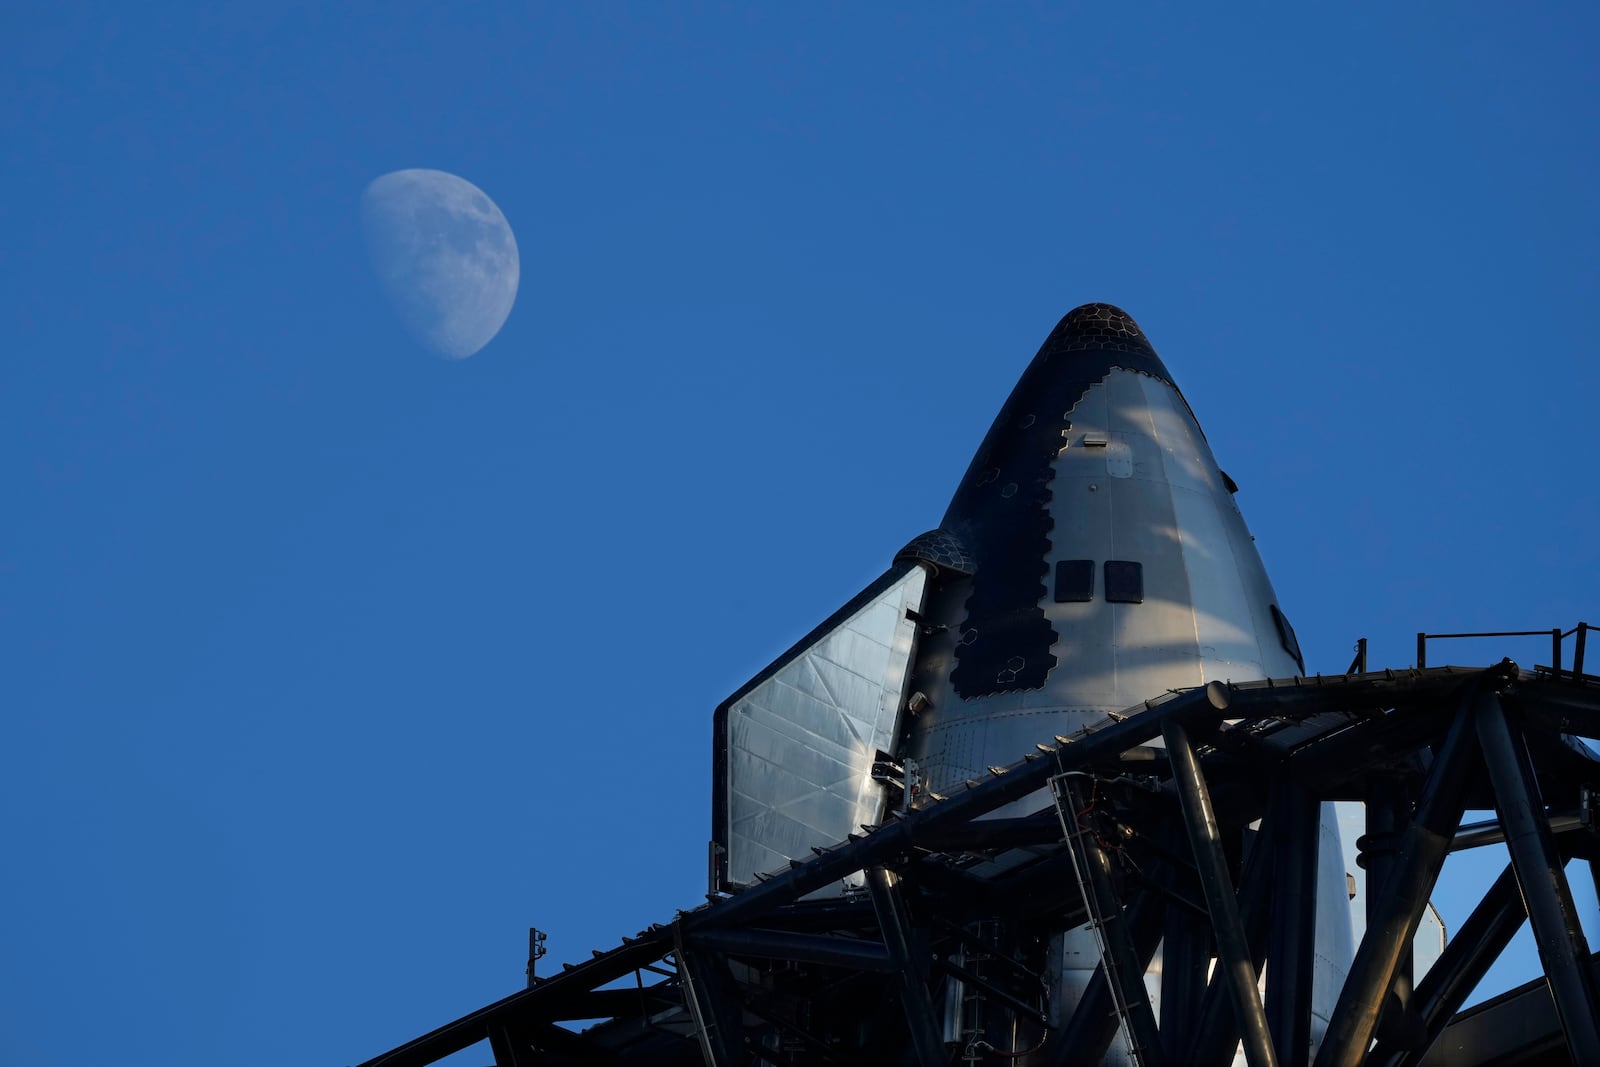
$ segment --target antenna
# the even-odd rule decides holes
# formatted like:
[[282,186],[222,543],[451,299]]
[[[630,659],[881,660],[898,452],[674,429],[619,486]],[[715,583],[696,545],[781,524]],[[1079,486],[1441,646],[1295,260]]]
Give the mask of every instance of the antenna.
[[537,928],[529,927],[529,954],[526,968],[527,984],[530,989],[537,983],[536,968],[537,961],[545,956],[547,951],[546,944],[547,934]]

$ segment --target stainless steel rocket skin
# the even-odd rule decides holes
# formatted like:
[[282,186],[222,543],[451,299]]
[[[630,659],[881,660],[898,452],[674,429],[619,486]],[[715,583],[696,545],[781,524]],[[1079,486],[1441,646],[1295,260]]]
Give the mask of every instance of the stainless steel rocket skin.
[[[717,708],[712,888],[731,891],[885,817],[886,806],[924,807],[1034,750],[1036,744],[1080,732],[1144,701],[1214,680],[1281,678],[1305,673],[1300,650],[1237,505],[1234,482],[1219,468],[1199,424],[1163,363],[1133,319],[1116,307],[1094,302],[1067,313],[1033,358],[981,444],[939,527],[909,541],[885,574]],[[1319,1037],[1350,958],[1352,932],[1339,821],[1331,803],[1322,811],[1313,1032]],[[1086,928],[1059,931],[1048,947],[1052,1017],[1065,1018],[1099,960]],[[1000,809],[993,817],[1024,815],[1052,804],[1045,792]],[[952,1041],[960,1024],[951,1006],[943,1023]],[[1156,997],[1159,956],[1146,983]]]
[[[1299,650],[1224,474],[1169,372],[1129,315],[1107,304],[1088,304],[1069,313],[1049,336],[1000,412],[957,490],[939,531],[962,544],[973,572],[939,588],[922,613],[926,624],[910,682],[927,704],[909,720],[902,755],[916,762],[930,789],[942,793],[996,765],[1005,765],[1042,738],[1066,734],[1168,690],[1221,681],[1303,674]],[[921,538],[900,555],[916,559]]]
[[882,815],[885,787],[870,772],[883,757],[906,763],[913,805],[1013,761],[1039,741],[1105,721],[1106,716],[1172,690],[1220,680],[1291,676],[1303,672],[1299,649],[1223,473],[1171,375],[1131,317],[1109,304],[1087,304],[1065,315],[1030,363],[976,453],[939,528],[914,538],[897,554],[890,570],[717,709],[714,833],[721,883],[734,886]]

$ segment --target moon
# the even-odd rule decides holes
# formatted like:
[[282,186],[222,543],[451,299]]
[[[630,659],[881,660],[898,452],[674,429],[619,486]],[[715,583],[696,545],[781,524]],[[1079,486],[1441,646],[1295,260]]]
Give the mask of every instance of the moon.
[[406,169],[385,174],[368,184],[361,197],[362,226],[372,266],[387,297],[407,329],[422,346],[447,359],[463,360],[483,348],[501,329],[514,303],[520,278],[519,254],[511,227],[497,205],[476,186],[455,174],[429,169]]

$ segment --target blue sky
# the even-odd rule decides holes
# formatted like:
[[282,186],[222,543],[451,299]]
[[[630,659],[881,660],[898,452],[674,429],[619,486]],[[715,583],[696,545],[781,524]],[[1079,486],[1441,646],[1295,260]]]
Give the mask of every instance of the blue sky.
[[[1181,383],[1238,495],[1313,670],[1340,671],[1366,635],[1375,665],[1409,665],[1416,631],[1555,627],[1598,616],[1595,452],[1597,298],[1596,13],[1591,5],[1423,5],[1331,11],[1039,6],[256,5],[19,4],[0,14],[0,477],[8,502],[0,528],[0,794],[12,865],[0,889],[0,1063],[354,1063],[519,987],[528,925],[549,930],[552,967],[701,900],[709,822],[710,714],[716,703],[880,571],[903,541],[934,524],[1000,402],[1059,315],[1089,299],[1116,302],[1135,315]],[[402,332],[364,261],[357,200],[369,180],[405,166],[457,172],[496,199],[522,250],[521,296],[497,340],[460,364],[429,357]],[[1537,642],[1452,649],[1456,661],[1545,660]],[[1440,896],[1448,920],[1471,905],[1465,889]],[[1500,983],[1533,972],[1526,944]]]

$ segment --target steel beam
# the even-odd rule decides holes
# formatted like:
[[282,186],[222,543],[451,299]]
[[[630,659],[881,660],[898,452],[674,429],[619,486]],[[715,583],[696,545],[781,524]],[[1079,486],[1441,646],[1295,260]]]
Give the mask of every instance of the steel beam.
[[[1132,1046],[1132,1057],[1137,1067],[1151,1067],[1165,1063],[1163,1047],[1143,977],[1148,961],[1141,964],[1119,895],[1113,883],[1110,860],[1093,833],[1077,823],[1075,816],[1070,826],[1063,817],[1069,847],[1076,852],[1076,861],[1083,864],[1085,904],[1103,954],[1099,971],[1108,972],[1114,1002],[1125,1015]],[[1088,807],[1073,778],[1063,780],[1069,806],[1075,814]]]
[[749,930],[712,930],[696,932],[685,940],[689,947],[737,956],[789,960],[845,969],[888,973],[896,969],[896,962],[884,946],[867,940],[833,935],[798,933],[780,930],[753,929]]
[[866,883],[877,916],[880,929],[897,977],[912,1049],[920,1067],[945,1067],[949,1059],[926,983],[926,961],[917,959],[913,952],[910,927],[894,874],[882,867],[874,867],[866,870]]
[[[1161,949],[1161,970],[1160,1025],[1169,1058],[1175,1062],[1185,1062],[1194,1045],[1193,1036],[1199,1028],[1211,957],[1211,938],[1205,919],[1175,907],[1168,907],[1166,914]],[[1155,895],[1147,891],[1134,905]]]
[[523,1028],[500,1026],[490,1028],[489,1041],[496,1067],[534,1067],[547,1061],[547,1054],[554,1054],[565,1060],[575,1059],[586,1064],[609,1065],[613,1061],[583,1036],[550,1023],[536,1023]]
[[1190,840],[1218,945],[1218,969],[1223,972],[1240,1030],[1247,1063],[1252,1067],[1276,1067],[1277,1061],[1257,985],[1257,979],[1222,848],[1221,836],[1206,783],[1185,729],[1175,717],[1163,723],[1163,733]]
[[1525,916],[1513,867],[1509,863],[1456,933],[1415,990],[1412,1005],[1426,1033],[1419,1049],[1405,1049],[1383,1040],[1368,1061],[1377,1067],[1399,1067],[1420,1061],[1516,933]]
[[1037,1004],[1030,1004],[997,984],[970,970],[950,957],[936,956],[932,961],[937,968],[971,986],[981,990],[987,995],[1005,1004],[1015,1013],[1031,1020],[1048,1029],[1049,1020]]
[[[1108,762],[1156,737],[1167,719],[1200,725],[1215,722],[1232,701],[1234,715],[1268,714],[1290,720],[1337,709],[1361,713],[1400,706],[1415,707],[1484,673],[1442,668],[1431,672],[1401,671],[1335,680],[1303,679],[1224,686],[1218,683],[1131,707],[1112,724],[1072,736],[1037,758],[1016,764],[968,789],[912,812],[867,835],[792,866],[789,871],[682,916],[682,925],[689,930],[749,928],[812,892],[866,867],[897,862],[897,857],[914,852],[945,830],[969,824],[979,816],[1039,791],[1053,774]],[[466,1048],[503,1027],[532,1036],[568,994],[593,990],[635,970],[649,968],[671,950],[670,928],[663,926],[489,1005],[484,1006],[368,1061],[367,1067],[419,1067]],[[1594,731],[1589,705],[1583,705],[1570,732]],[[1382,716],[1378,733],[1388,738],[1403,731],[1390,723],[1392,716]],[[1572,716],[1558,707],[1563,722]],[[1360,725],[1345,734],[1365,732]]]
[[680,917],[674,924],[675,952],[685,1005],[689,1012],[706,1067],[738,1067],[743,1063],[742,1004],[734,1001],[732,976],[726,973],[726,964],[718,954],[695,947],[689,942]]
[[1316,886],[1322,805],[1315,796],[1290,781],[1280,782],[1275,799],[1277,829],[1271,850],[1275,853],[1274,878],[1267,949],[1268,968],[1265,1008],[1275,1047],[1285,1067],[1308,1067],[1311,1049],[1311,1024],[1316,928]]
[[945,852],[957,852],[970,850],[1052,845],[1060,841],[1060,825],[1053,812],[1046,811],[1032,816],[992,819],[944,827],[929,835],[919,844],[927,848]]
[[[1266,957],[1268,930],[1269,902],[1272,896],[1274,868],[1272,844],[1279,832],[1281,810],[1269,808],[1260,830],[1245,851],[1236,906],[1249,950],[1250,965],[1259,976]],[[1240,1040],[1241,1030],[1231,1003],[1231,989],[1225,968],[1218,966],[1211,975],[1202,1000],[1198,1029],[1188,1040],[1190,1062],[1207,1067],[1232,1063]]]
[[1600,997],[1589,962],[1590,952],[1574,906],[1561,857],[1554,846],[1534,770],[1520,727],[1509,719],[1496,696],[1488,693],[1476,708],[1476,723],[1500,818],[1507,831],[1507,844],[1550,989],[1574,1063],[1600,1065]]
[[1113,723],[1069,739],[1046,756],[1017,763],[966,791],[912,812],[860,838],[745,889],[712,907],[684,914],[682,921],[691,930],[713,925],[736,926],[870,866],[880,865],[922,846],[944,827],[960,824],[1041,790],[1052,776],[1114,758],[1157,737],[1166,721],[1214,723],[1225,710],[1237,715],[1269,711],[1280,716],[1303,716],[1331,709],[1391,706],[1402,697],[1413,701],[1454,688],[1491,671],[1453,673],[1403,672],[1392,677],[1371,675],[1337,684],[1313,684],[1308,678],[1295,686],[1227,685],[1217,682],[1185,691],[1168,700],[1135,705],[1116,717]]
[[[713,908],[685,914],[681,921],[691,930],[713,925],[739,926],[781,904],[789,902],[871,866],[880,865],[913,850],[942,827],[959,824],[1041,790],[1055,773],[1080,768],[1096,760],[1112,758],[1159,735],[1163,721],[1190,717],[1215,718],[1229,706],[1229,687],[1215,681],[1150,707],[1139,705],[1117,721],[1064,743],[1048,757],[1019,763],[964,792],[913,811],[857,840],[828,851],[770,879],[747,888]],[[1336,703],[1330,694],[1323,694],[1323,701]]]
[[524,1036],[514,1033],[506,1026],[494,1026],[489,1031],[489,1041],[495,1067],[528,1067],[535,1063],[535,1056],[531,1049],[531,1042]]
[[842,1065],[846,1062],[841,1057],[841,1050],[785,1017],[783,1013],[775,1004],[760,996],[747,996],[745,1003],[746,1009],[805,1047],[807,1054],[807,1063],[822,1065]]
[[[1363,849],[1369,886],[1384,886],[1395,869],[1397,845],[1410,814],[1405,781],[1395,774],[1379,772],[1368,777],[1364,798],[1365,834]],[[1408,942],[1402,951],[1388,992],[1380,1009],[1377,1031],[1381,1038],[1391,1038],[1403,1042],[1422,1039],[1421,1028],[1413,1024],[1408,1015],[1413,983],[1413,946]],[[1378,894],[1368,893],[1365,900],[1366,922],[1369,928],[1377,923],[1385,902]]]
[[[1069,1020],[1047,1040],[1043,1061],[1046,1067],[1075,1067],[1079,1064],[1099,1063],[1115,1038],[1119,1025],[1108,980],[1103,967],[1097,967]],[[1163,902],[1156,894],[1146,892],[1138,895],[1129,907],[1127,920],[1141,976],[1148,969],[1161,938]]]
[[[1460,851],[1505,842],[1506,830],[1497,819],[1463,825],[1452,840],[1451,851]],[[1550,813],[1547,823],[1552,834],[1562,834],[1572,830],[1581,829],[1586,825],[1584,815],[1579,812]]]
[[680,1003],[677,987],[664,985],[636,986],[579,992],[555,1002],[540,1014],[552,1022],[608,1018],[643,1018],[666,1007]]
[[1391,877],[1377,891],[1383,905],[1362,939],[1315,1060],[1316,1067],[1358,1067],[1364,1058],[1377,1026],[1379,1013],[1405,951],[1410,947],[1465,806],[1465,791],[1478,749],[1470,709],[1479,691],[1475,685],[1467,694],[1440,747],[1425,784],[1415,816],[1402,836]]
[[423,1067],[490,1037],[494,1030],[523,1020],[541,1018],[540,1009],[570,992],[582,992],[596,988],[662,958],[671,948],[667,930],[664,926],[603,955],[542,980],[532,988],[521,990],[365,1062],[361,1067]]

